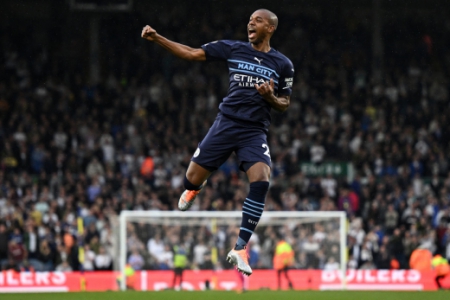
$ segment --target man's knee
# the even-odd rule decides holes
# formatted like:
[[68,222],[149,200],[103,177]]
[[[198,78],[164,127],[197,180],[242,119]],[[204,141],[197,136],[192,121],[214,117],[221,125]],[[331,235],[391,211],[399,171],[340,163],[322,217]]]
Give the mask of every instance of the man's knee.
[[192,185],[199,186],[208,178],[211,173],[208,169],[194,162],[191,162],[186,173],[185,177]]
[[249,168],[246,172],[250,183],[260,181],[267,181],[267,183],[270,179],[270,167],[266,164],[262,162],[257,162]]

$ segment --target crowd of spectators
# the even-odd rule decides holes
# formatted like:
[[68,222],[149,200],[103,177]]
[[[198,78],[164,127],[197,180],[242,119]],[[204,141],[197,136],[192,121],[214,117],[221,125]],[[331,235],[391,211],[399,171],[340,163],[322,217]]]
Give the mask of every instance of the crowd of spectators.
[[[135,270],[150,269],[166,270],[173,268],[173,246],[182,246],[187,257],[187,268],[196,270],[207,269],[230,269],[234,266],[226,262],[226,255],[230,248],[234,246],[239,231],[238,220],[236,220],[236,225],[229,225],[230,221],[217,220],[218,225],[214,231],[211,225],[201,225],[191,222],[188,226],[170,225],[147,224],[142,222],[129,222],[127,228],[127,247],[131,255],[128,258],[128,262]],[[273,218],[268,224],[261,223],[251,238],[248,245],[249,263],[253,269],[268,269],[272,268],[274,252],[277,242],[283,239],[290,243],[295,251],[296,257],[294,267],[298,269],[322,269],[335,270],[339,269],[340,254],[339,243],[339,219],[332,218],[314,222],[306,220],[297,220],[293,219],[285,220],[286,226],[275,225],[281,222]]]
[[[112,229],[120,210],[176,210],[179,196],[183,190],[183,176],[193,153],[215,118],[218,106],[228,87],[227,69],[223,63],[185,63],[152,44],[138,38],[143,24],[138,23],[132,37],[116,37],[113,31],[122,24],[118,22],[102,35],[103,76],[101,82],[93,83],[86,79],[87,70],[71,61],[62,64],[63,55],[54,55],[47,48],[23,47],[19,42],[3,34],[0,72],[0,260],[2,268],[46,270],[103,270],[112,268],[118,241]],[[269,211],[346,210],[349,221],[349,268],[389,268],[394,258],[401,268],[408,268],[408,258],[412,250],[421,245],[450,258],[450,128],[446,122],[450,114],[448,80],[449,56],[432,45],[432,33],[413,34],[408,28],[416,28],[426,21],[405,19],[391,25],[382,38],[392,51],[385,53],[384,74],[381,80],[374,80],[371,72],[370,23],[351,14],[332,22],[324,22],[326,16],[293,10],[279,13],[280,24],[272,44],[294,62],[296,74],[290,108],[284,114],[274,113],[269,135],[269,143],[273,166],[270,189],[265,208]],[[245,39],[245,24],[239,24],[245,12],[225,11],[219,17],[207,13],[192,23],[181,7],[168,12],[155,14],[152,25],[162,34],[193,47],[218,39]],[[240,210],[248,188],[244,174],[239,172],[236,159],[233,155],[210,179],[191,210]],[[135,267],[170,268],[170,234],[161,230],[143,239],[127,239]],[[297,267],[336,268],[335,258],[316,249],[329,250],[311,229],[303,232],[306,236],[291,238],[296,247]],[[300,162],[310,162],[319,165],[328,161],[353,163],[355,175],[351,181],[329,175],[311,177],[301,171]],[[210,250],[198,236],[189,236],[194,243],[193,264],[202,265],[200,253]],[[270,241],[271,232],[266,232],[250,246],[258,250]],[[167,263],[152,259],[152,245],[157,245]],[[262,255],[253,266],[270,267],[270,261]],[[439,37],[444,44],[449,35],[449,27],[442,26]],[[82,247],[85,261],[79,266],[79,252]],[[181,24],[190,24],[185,32]]]

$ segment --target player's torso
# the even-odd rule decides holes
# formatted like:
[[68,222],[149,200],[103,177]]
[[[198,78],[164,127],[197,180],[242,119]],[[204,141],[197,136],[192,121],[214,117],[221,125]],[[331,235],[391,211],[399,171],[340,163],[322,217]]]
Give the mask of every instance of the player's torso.
[[273,49],[266,53],[253,49],[250,43],[227,40],[221,40],[202,45],[208,60],[226,60],[228,65],[229,73],[229,86],[228,93],[219,106],[220,112],[229,118],[242,120],[246,122],[250,122],[254,126],[267,129],[271,120],[271,106],[259,93],[255,85],[260,85],[273,79],[274,89],[274,94],[279,95],[278,87],[286,88],[286,95],[290,95],[290,88],[292,84],[293,70],[291,62],[287,58],[277,51]]
[[258,123],[263,127],[267,128],[270,124],[271,118],[270,114],[271,108],[270,104],[258,93],[255,84],[260,85],[273,79],[274,85],[274,94],[278,95],[278,85],[282,68],[284,63],[278,52],[272,49],[267,53],[254,50],[249,43],[238,42],[232,46],[231,52],[227,59],[229,71],[229,86],[228,93],[219,107],[222,113],[230,117]]
[[255,50],[247,43],[240,43],[233,46],[231,53],[230,58],[227,60],[230,78],[230,83],[228,97],[243,96],[246,98],[254,98],[255,101],[258,97],[258,94],[255,87],[255,84],[260,85],[267,81],[274,80],[274,91],[277,92],[281,69],[281,60],[277,55],[276,51],[272,50],[266,53]]

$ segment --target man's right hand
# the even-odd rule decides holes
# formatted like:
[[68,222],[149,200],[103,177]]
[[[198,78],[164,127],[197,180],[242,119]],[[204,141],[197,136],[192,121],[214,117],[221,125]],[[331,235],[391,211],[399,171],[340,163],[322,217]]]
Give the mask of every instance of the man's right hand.
[[141,37],[150,41],[154,41],[154,40],[156,36],[156,30],[154,29],[148,25],[146,25],[143,29],[141,35]]

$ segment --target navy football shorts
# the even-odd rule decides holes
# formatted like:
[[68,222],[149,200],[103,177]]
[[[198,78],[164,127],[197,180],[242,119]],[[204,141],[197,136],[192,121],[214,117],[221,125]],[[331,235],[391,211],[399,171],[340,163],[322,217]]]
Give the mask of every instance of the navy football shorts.
[[210,171],[216,171],[229,157],[234,150],[239,161],[241,170],[245,172],[256,162],[262,162],[271,167],[270,151],[267,142],[267,135],[264,129],[252,126],[244,121],[230,119],[219,113],[215,121],[204,138],[199,144],[191,160]]

